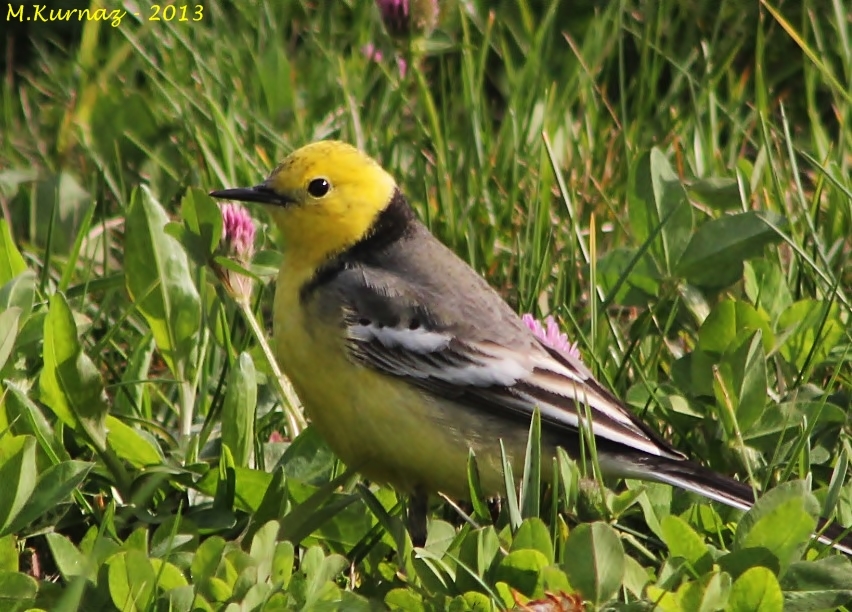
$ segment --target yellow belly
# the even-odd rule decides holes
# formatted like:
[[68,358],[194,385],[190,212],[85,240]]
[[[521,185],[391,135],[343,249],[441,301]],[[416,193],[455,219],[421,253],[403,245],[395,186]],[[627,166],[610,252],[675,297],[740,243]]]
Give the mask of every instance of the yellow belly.
[[399,379],[356,364],[347,357],[343,340],[338,333],[322,333],[317,321],[305,321],[297,302],[299,292],[292,292],[279,280],[276,298],[274,326],[277,357],[283,370],[290,378],[312,422],[332,449],[347,465],[356,469],[371,480],[388,483],[408,492],[421,488],[430,492],[439,491],[462,499],[468,495],[467,472],[468,451],[471,447],[476,454],[484,492],[496,495],[504,489],[498,439],[502,437],[518,477],[524,454],[527,434],[523,427],[507,427],[496,419],[488,419],[466,408],[429,395]]

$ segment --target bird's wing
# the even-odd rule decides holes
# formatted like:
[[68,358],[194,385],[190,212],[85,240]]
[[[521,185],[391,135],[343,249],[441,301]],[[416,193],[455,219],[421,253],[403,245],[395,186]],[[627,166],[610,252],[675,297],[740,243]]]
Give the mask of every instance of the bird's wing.
[[597,381],[579,359],[545,345],[532,334],[514,313],[509,316],[494,304],[486,304],[487,330],[460,319],[450,303],[438,305],[444,316],[425,306],[420,283],[410,283],[396,275],[388,275],[376,270],[359,268],[345,271],[337,281],[339,301],[344,304],[344,318],[349,354],[354,361],[393,376],[399,377],[429,393],[500,416],[528,421],[538,405],[545,430],[576,435],[581,427],[586,427],[585,405],[590,408],[593,433],[599,447],[607,442],[621,451],[636,451],[680,460],[683,456],[643,423]]

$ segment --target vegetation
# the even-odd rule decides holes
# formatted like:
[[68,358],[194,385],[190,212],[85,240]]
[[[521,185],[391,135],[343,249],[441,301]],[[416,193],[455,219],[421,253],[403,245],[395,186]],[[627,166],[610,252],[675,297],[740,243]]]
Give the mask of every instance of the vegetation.
[[[22,23],[6,18],[0,152],[0,599],[11,610],[367,610],[616,609],[707,610],[835,610],[852,602],[851,560],[809,540],[819,514],[852,526],[850,411],[852,404],[852,23],[843,0],[741,2],[696,0],[531,3],[524,0],[445,2],[434,19],[385,26],[374,3],[259,0],[235,3],[211,1],[169,20],[143,3],[114,3],[127,13],[115,28],[109,20]],[[298,435],[256,330],[268,328],[276,254],[261,210],[253,259],[237,265],[219,243],[221,220],[207,190],[258,182],[288,151],[307,142],[333,136],[372,152],[394,174],[433,231],[488,278],[520,312],[555,316],[594,372],[677,447],[712,468],[751,482],[767,494],[746,515],[657,484],[612,481],[600,490],[588,462],[558,457],[555,482],[541,482],[535,419],[522,490],[490,506],[475,494],[466,520],[448,502],[434,500],[426,548],[413,550],[404,527],[404,499],[345,470],[310,428]],[[221,279],[246,268],[253,275],[251,300],[236,299]]]

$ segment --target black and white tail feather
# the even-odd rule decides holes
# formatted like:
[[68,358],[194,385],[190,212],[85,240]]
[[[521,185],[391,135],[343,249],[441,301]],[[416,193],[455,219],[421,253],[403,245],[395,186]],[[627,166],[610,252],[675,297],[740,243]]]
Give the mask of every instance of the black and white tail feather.
[[[354,261],[338,269],[330,288],[345,302],[345,321],[350,357],[358,363],[406,380],[429,394],[487,412],[491,416],[529,423],[534,407],[540,408],[543,432],[577,454],[581,427],[586,427],[584,404],[589,407],[599,463],[606,474],[667,483],[744,511],[754,504],[754,492],[750,486],[712,471],[688,459],[633,414],[619,399],[601,385],[579,359],[546,345],[535,336],[501,298],[472,269],[455,257],[436,252],[434,260],[452,263],[443,271],[422,267],[429,264],[421,248],[418,259],[408,255],[405,240],[399,240],[385,252],[382,267],[371,261]],[[819,540],[852,555],[852,537],[834,542],[847,532],[835,524],[828,526]],[[413,231],[434,250],[447,249],[417,223]],[[430,303],[424,287],[433,295],[447,296],[446,303]],[[468,291],[459,296],[459,285]],[[487,329],[480,322],[488,320]]]

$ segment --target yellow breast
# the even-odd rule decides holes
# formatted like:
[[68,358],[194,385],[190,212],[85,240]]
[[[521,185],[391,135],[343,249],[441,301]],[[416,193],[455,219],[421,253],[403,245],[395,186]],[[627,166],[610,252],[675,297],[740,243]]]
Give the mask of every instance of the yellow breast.
[[[496,493],[502,488],[498,438],[501,434],[483,422],[482,415],[428,394],[402,380],[356,364],[346,354],[345,340],[339,327],[311,318],[300,303],[299,290],[305,277],[285,262],[278,280],[275,299],[274,330],[277,357],[284,372],[291,380],[314,426],[342,460],[372,480],[389,483],[405,491],[421,488],[461,497],[467,494],[466,468],[469,447],[475,450],[485,490]],[[508,446],[511,454],[523,457],[525,436],[512,436]]]

